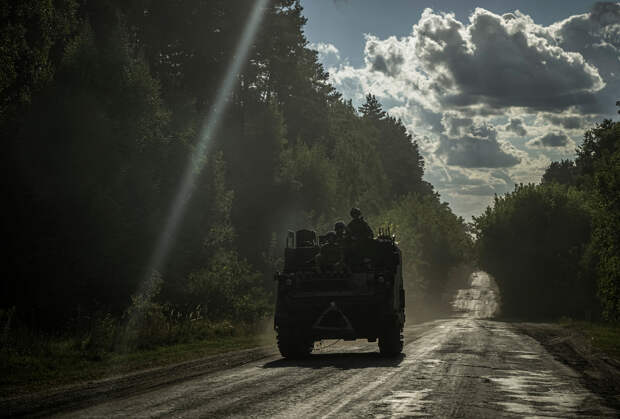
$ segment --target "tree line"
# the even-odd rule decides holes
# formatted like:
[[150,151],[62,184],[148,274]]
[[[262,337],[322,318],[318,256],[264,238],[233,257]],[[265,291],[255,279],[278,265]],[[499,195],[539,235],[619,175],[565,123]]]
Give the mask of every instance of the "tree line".
[[607,120],[584,132],[583,142],[576,151],[577,155],[574,160],[563,160],[551,163],[544,173],[540,184],[516,185],[514,191],[496,199],[480,217],[474,217],[478,256],[481,267],[494,275],[502,292],[504,314],[512,316],[545,317],[571,316],[576,318],[601,319],[612,322],[620,321],[620,123]]
[[151,0],[60,0],[5,2],[0,6],[2,59],[0,66],[0,128],[5,142],[2,157],[8,180],[3,220],[6,263],[0,305],[29,327],[56,331],[80,316],[102,312],[121,317],[131,307],[145,307],[166,316],[200,316],[206,319],[251,322],[270,314],[273,295],[272,273],[282,265],[284,231],[289,228],[328,229],[357,205],[376,226],[389,223],[396,229],[405,253],[412,292],[422,296],[438,295],[445,281],[445,273],[466,260],[473,244],[463,219],[454,215],[424,178],[424,162],[416,142],[400,121],[387,114],[372,94],[358,110],[329,84],[328,76],[305,37],[303,10],[298,0],[270,0],[246,62],[238,75],[206,160],[194,169],[197,177],[189,206],[169,256],[144,295],[139,294],[139,285],[196,142],[205,116],[212,108],[254,2],[249,0],[193,0],[170,2]]

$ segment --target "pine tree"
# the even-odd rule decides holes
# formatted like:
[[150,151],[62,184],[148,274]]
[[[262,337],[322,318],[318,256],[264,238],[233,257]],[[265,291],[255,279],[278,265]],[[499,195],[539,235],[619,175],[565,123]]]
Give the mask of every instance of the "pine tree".
[[386,116],[386,112],[383,110],[381,105],[374,95],[369,93],[366,97],[366,102],[359,108],[359,112],[361,113],[363,117],[374,120],[383,120]]

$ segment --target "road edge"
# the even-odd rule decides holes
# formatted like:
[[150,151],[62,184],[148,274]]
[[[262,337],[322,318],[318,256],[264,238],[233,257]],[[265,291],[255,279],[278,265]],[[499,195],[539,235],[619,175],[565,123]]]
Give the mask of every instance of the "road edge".
[[601,397],[609,407],[620,411],[620,362],[594,351],[586,336],[574,330],[568,329],[556,324],[546,323],[513,323],[514,327],[520,332],[536,340],[556,359],[579,373],[579,379],[582,385],[593,393]]
[[213,355],[207,357],[106,378],[98,380],[79,383],[25,395],[0,399],[0,411],[5,415],[13,417],[24,416],[48,416],[61,411],[65,412],[77,409],[89,405],[121,397],[126,397],[142,393],[163,386],[191,379],[203,375],[238,366],[272,356],[277,355],[277,350],[271,346],[263,346],[254,348]]

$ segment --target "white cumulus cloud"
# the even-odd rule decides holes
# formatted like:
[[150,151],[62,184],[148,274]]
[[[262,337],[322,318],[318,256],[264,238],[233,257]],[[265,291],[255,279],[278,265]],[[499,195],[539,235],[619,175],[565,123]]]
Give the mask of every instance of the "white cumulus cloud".
[[[576,139],[594,122],[615,115],[615,102],[620,91],[620,3],[596,3],[590,13],[573,16],[548,26],[539,25],[529,16],[517,11],[499,15],[478,7],[464,23],[451,14],[437,13],[427,8],[413,25],[411,33],[403,37],[390,36],[383,39],[371,34],[366,34],[363,65],[356,67],[341,59],[337,47],[324,44],[316,47],[321,57],[337,57],[339,61],[331,60],[329,68],[332,84],[357,105],[362,103],[367,92],[376,95],[390,113],[402,120],[417,140],[426,159],[426,177],[456,210],[466,208],[465,217],[481,211],[493,194],[511,190],[515,182],[537,182],[552,158],[573,156]],[[479,198],[480,205],[475,212],[473,196]]]

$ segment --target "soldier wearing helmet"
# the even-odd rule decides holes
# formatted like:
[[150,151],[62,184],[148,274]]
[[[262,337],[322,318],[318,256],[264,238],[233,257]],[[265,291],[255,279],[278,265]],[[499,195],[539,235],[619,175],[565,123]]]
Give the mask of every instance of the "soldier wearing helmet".
[[350,212],[352,219],[348,224],[347,229],[351,239],[355,240],[372,239],[374,234],[371,228],[368,224],[364,219],[361,212],[359,208],[352,208]]
[[323,272],[337,269],[343,262],[343,256],[342,249],[338,241],[337,233],[334,231],[330,231],[325,235],[326,243],[321,248],[320,252],[316,255],[315,260],[318,272]]
[[335,234],[336,232],[337,243],[342,246],[349,238],[349,233],[345,224],[343,221],[339,221],[335,223],[334,228]]

